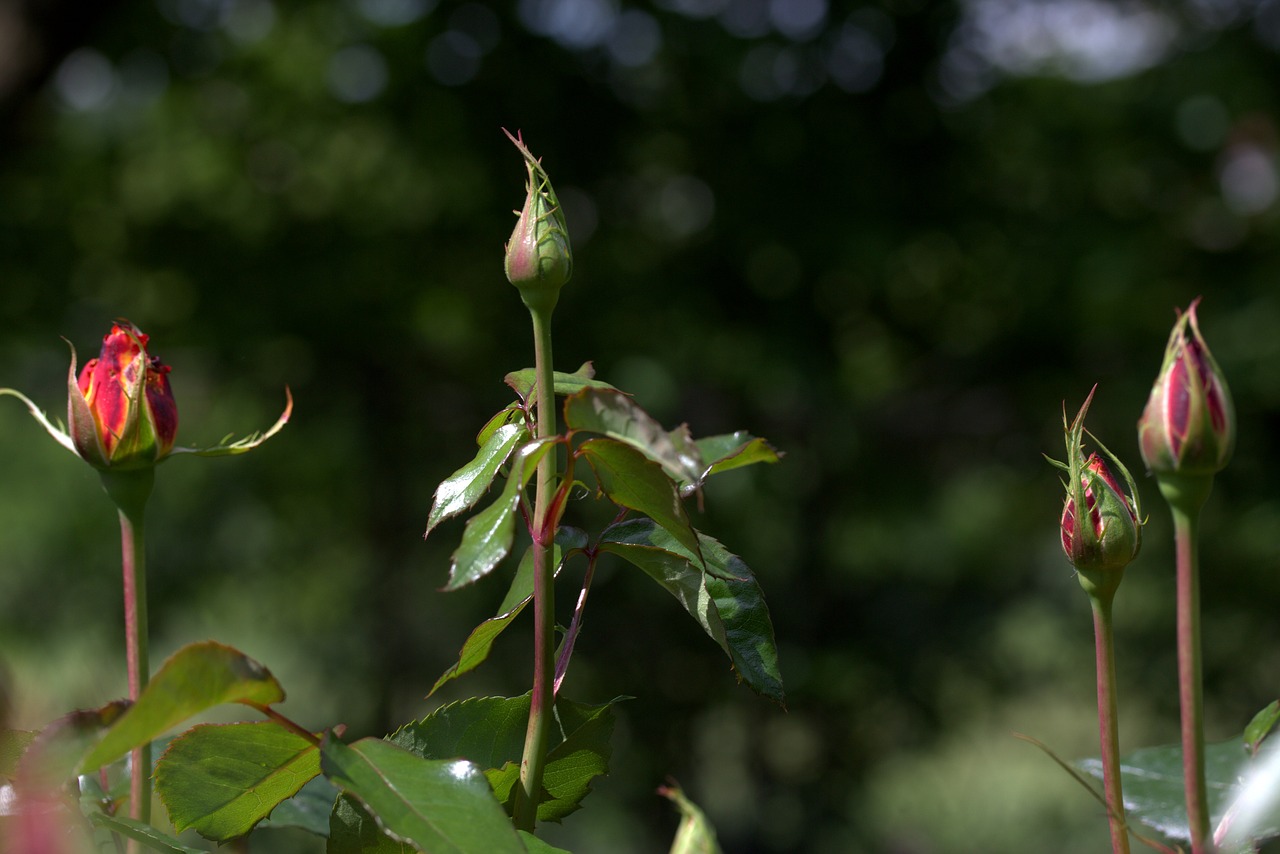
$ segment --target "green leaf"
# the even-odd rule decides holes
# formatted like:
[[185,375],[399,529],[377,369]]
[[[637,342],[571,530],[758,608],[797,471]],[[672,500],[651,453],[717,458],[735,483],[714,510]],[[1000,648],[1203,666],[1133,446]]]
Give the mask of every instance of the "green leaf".
[[330,829],[330,817],[339,793],[338,789],[322,775],[309,781],[292,797],[282,802],[274,809],[269,817],[259,824],[259,828],[274,827],[292,827],[301,829],[318,836],[328,836]]
[[1272,702],[1257,713],[1244,730],[1243,738],[1246,747],[1251,753],[1256,753],[1263,741],[1280,720],[1280,700]]
[[776,463],[783,455],[772,447],[766,440],[756,437],[745,431],[738,431],[731,434],[718,435],[696,440],[695,444],[707,466],[703,479],[713,474],[757,463]]
[[565,422],[569,429],[597,433],[629,444],[660,465],[669,476],[679,483],[697,483],[705,465],[695,445],[687,441],[687,431],[669,433],[630,397],[619,391],[588,388],[569,396],[564,405]]
[[233,648],[211,641],[186,645],[167,660],[144,690],[136,703],[125,712],[98,744],[79,764],[78,773],[88,773],[122,756],[133,748],[146,743],[187,719],[216,705],[233,702],[256,706],[266,706],[284,699],[284,690],[266,668]]
[[[484,769],[499,801],[508,805],[518,778],[531,697],[530,693],[514,698],[495,697],[473,698],[444,706],[421,721],[404,726],[389,738],[392,742],[426,758],[464,757]],[[559,697],[554,706],[556,719],[544,772],[543,792],[538,811],[539,821],[558,821],[578,809],[596,777],[607,774],[614,720],[611,706],[622,698],[601,705],[584,705]]]
[[518,449],[512,460],[511,471],[499,498],[467,522],[461,543],[452,556],[449,582],[444,589],[454,590],[473,582],[492,571],[510,553],[515,533],[515,517],[522,490],[535,470],[540,459],[555,446],[552,440],[534,440]]
[[348,746],[329,736],[321,743],[322,769],[330,780],[361,803],[376,819],[384,832],[394,839],[436,854],[469,854],[482,851],[497,854],[524,854],[525,849],[500,804],[496,801],[483,773],[472,763],[462,759],[428,760],[381,739],[367,738]]
[[329,821],[328,843],[326,849],[327,854],[418,854],[420,849],[410,844],[393,839],[382,832],[377,821],[350,795],[341,795],[336,799]]
[[480,448],[476,457],[440,484],[436,491],[426,530],[426,536],[441,522],[459,514],[473,506],[489,488],[499,470],[506,462],[517,445],[528,439],[528,433],[522,424],[511,423],[500,426],[492,432]]
[[771,619],[760,588],[749,568],[739,557],[729,552],[716,540],[702,533],[697,533],[707,568],[704,573],[695,562],[695,556],[669,533],[649,519],[630,519],[611,526],[602,533],[599,549],[618,555],[642,570],[671,593],[728,655],[739,678],[758,693],[779,703],[785,700]]
[[192,828],[205,837],[220,843],[249,832],[257,823],[267,817],[276,806],[293,795],[320,772],[319,746],[271,721],[196,726],[173,741],[156,766],[156,789],[177,831]]
[[37,736],[36,732],[16,730],[0,730],[0,780],[12,780],[15,775],[20,758]]
[[533,834],[523,830],[517,831],[529,854],[571,854],[567,850],[554,847],[544,841]]
[[[1121,758],[1121,772],[1126,808],[1129,818],[1140,822],[1175,840],[1188,840],[1190,836],[1185,809],[1181,746],[1164,745],[1137,750]],[[1274,797],[1280,788],[1275,776],[1280,759],[1280,744],[1265,743],[1255,758],[1249,755],[1238,738],[1229,741],[1207,745],[1205,751],[1205,771],[1212,826],[1217,826],[1233,803],[1240,799],[1242,791],[1241,781],[1251,781],[1254,768],[1272,768],[1271,788],[1272,800],[1262,813],[1250,818],[1250,837],[1261,840],[1280,835],[1280,800]],[[1075,762],[1076,767],[1100,780],[1103,776],[1101,761],[1095,757]]]
[[[610,384],[594,379],[594,365],[588,360],[574,373],[553,372],[554,390],[557,395],[571,395],[585,388],[614,389]],[[534,368],[527,368],[507,374],[504,380],[527,405],[536,400],[536,372]]]
[[492,416],[481,429],[478,433],[476,439],[477,446],[483,446],[496,431],[503,426],[510,424],[526,424],[525,411],[519,403],[512,403]]
[[22,756],[16,773],[26,784],[38,789],[53,789],[76,775],[76,768],[85,754],[98,744],[109,727],[121,718],[129,707],[128,701],[121,700],[110,703],[98,709],[72,712],[47,725],[32,741]]
[[[441,675],[428,693],[428,698],[447,682],[470,671],[487,660],[496,639],[515,619],[533,597],[533,557],[531,549],[526,549],[510,587],[495,617],[485,620],[471,632],[460,652],[458,661]],[[578,550],[586,546],[587,538],[582,530],[561,525],[556,534],[556,544],[553,556],[557,577],[562,566],[561,548]]]
[[89,817],[92,823],[111,832],[142,843],[147,849],[165,854],[207,854],[203,850],[185,846],[175,839],[157,830],[148,824],[124,817],[109,816],[100,812],[93,812]]
[[681,500],[677,486],[659,465],[629,444],[613,439],[602,438],[585,441],[579,448],[590,464],[602,491],[616,504],[647,515],[679,541],[686,551],[692,554],[697,565],[703,565],[697,535],[691,525]]
[[685,796],[676,785],[660,787],[659,793],[673,802],[679,810],[682,817],[669,854],[720,854],[720,850],[714,829],[700,808]]

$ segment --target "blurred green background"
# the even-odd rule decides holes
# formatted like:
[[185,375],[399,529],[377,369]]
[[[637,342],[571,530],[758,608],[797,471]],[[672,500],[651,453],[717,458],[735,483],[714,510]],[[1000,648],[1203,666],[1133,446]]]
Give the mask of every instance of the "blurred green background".
[[[556,366],[570,371],[587,358],[670,427],[686,420],[697,436],[747,427],[787,452],[785,462],[712,480],[700,525],[744,557],[759,576],[772,610],[789,697],[785,713],[735,684],[724,657],[664,592],[621,565],[602,565],[566,693],[589,703],[624,695],[612,774],[550,840],[584,853],[666,851],[677,818],[653,790],[672,776],[711,814],[726,852],[1101,852],[1108,844],[1102,809],[1014,730],[1040,738],[1068,758],[1090,754],[1096,742],[1090,609],[1056,541],[1061,487],[1041,453],[1061,454],[1061,416],[1100,383],[1089,426],[1140,475],[1134,430],[1177,307],[1202,294],[1201,326],[1231,383],[1240,420],[1237,458],[1219,478],[1204,518],[1205,677],[1210,741],[1229,738],[1280,691],[1280,498],[1280,287],[1279,222],[1280,2],[1229,0],[1110,4],[1089,0],[882,0],[850,5],[820,0],[525,0],[496,4],[439,0],[165,0],[5,4],[0,20],[0,385],[20,388],[55,415],[65,408],[66,337],[88,359],[116,316],[137,322],[172,371],[183,444],[204,445],[271,424],[290,385],[298,405],[286,432],[246,458],[174,461],[162,467],[149,521],[154,660],[187,642],[216,637],[267,663],[291,693],[283,711],[316,728],[344,721],[354,735],[384,733],[452,698],[527,690],[527,622],[503,637],[493,661],[427,702],[422,696],[506,590],[500,577],[448,596],[440,592],[461,522],[421,540],[435,484],[472,456],[475,430],[511,397],[500,377],[532,362],[527,315],[502,275],[501,250],[523,196],[523,165],[499,129],[521,130],[556,182],[574,239],[577,269],[556,313]],[[0,400],[0,646],[20,727],[125,693],[116,523],[93,472],[50,441],[15,401]],[[1170,527],[1152,480],[1140,476],[1151,514],[1144,550],[1116,600],[1123,750],[1177,740]],[[317,850],[281,831],[254,850]]]

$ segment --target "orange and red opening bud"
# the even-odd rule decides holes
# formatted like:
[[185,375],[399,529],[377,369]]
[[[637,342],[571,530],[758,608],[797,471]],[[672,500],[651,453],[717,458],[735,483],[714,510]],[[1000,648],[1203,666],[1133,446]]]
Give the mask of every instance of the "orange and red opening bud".
[[1199,329],[1196,314],[1198,299],[1179,315],[1168,341],[1162,366],[1138,425],[1140,449],[1149,470],[1156,474],[1211,475],[1225,467],[1233,450],[1235,434],[1235,416],[1229,388]]
[[68,415],[71,437],[78,455],[99,469],[126,469],[152,466],[168,455],[174,447],[178,422],[177,409],[168,379],[169,368],[148,352],[149,337],[126,321],[119,321],[104,337],[99,356],[88,361],[76,377],[74,354],[68,381]]

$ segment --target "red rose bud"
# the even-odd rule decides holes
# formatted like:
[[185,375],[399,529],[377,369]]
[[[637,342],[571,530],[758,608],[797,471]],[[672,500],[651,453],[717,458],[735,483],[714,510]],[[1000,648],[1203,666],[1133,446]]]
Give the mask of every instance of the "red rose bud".
[[519,289],[527,305],[533,299],[537,307],[547,309],[554,307],[560,289],[571,277],[573,264],[571,247],[563,212],[547,175],[540,163],[524,145],[521,139],[507,134],[524,156],[528,176],[526,184],[526,200],[510,239],[506,245],[504,266],[508,280]]
[[162,460],[173,449],[177,428],[177,410],[168,379],[169,368],[147,352],[148,336],[124,321],[114,325],[104,338],[99,357],[89,360],[76,379],[74,354],[68,383],[70,434],[78,455],[97,468],[125,470],[148,467]]
[[[1102,458],[1095,453],[1086,460],[1081,476],[1079,493],[1069,488],[1061,520],[1061,541],[1065,553],[1072,564],[1082,570],[1121,570],[1136,557],[1141,544],[1141,526],[1133,504]],[[1077,498],[1081,494],[1086,511],[1083,520],[1077,510]]]
[[1235,435],[1235,419],[1231,397],[1225,379],[1199,331],[1196,315],[1198,298],[1178,318],[1167,345],[1163,364],[1138,425],[1141,452],[1149,470],[1156,474],[1212,475],[1223,468],[1231,457]]

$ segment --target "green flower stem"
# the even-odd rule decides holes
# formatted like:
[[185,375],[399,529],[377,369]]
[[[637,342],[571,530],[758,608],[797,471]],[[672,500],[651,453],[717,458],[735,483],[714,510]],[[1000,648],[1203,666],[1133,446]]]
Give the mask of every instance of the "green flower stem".
[[[538,466],[532,527],[534,566],[535,653],[531,706],[521,767],[520,783],[516,793],[513,815],[516,828],[532,832],[535,828],[552,717],[554,665],[555,615],[552,556],[555,530],[547,530],[548,514],[554,492],[555,454],[550,452],[542,457]],[[553,438],[557,433],[550,320],[554,301],[545,306],[526,299],[533,320],[537,401],[537,436],[541,439]]]
[[[122,472],[106,470],[100,472],[105,490],[118,508],[121,528],[124,606],[126,638],[126,659],[129,699],[136,702],[149,681],[148,627],[145,564],[145,543],[144,520],[146,503],[154,482],[154,468],[148,468]],[[146,823],[150,823],[151,801],[151,746],[149,742],[131,751],[130,818]],[[127,849],[133,854],[142,850],[141,843],[131,839]]]
[[1113,854],[1128,854],[1130,850],[1126,824],[1122,785],[1118,732],[1118,718],[1112,614],[1113,595],[1093,595],[1091,599],[1095,631],[1099,733],[1104,776],[1104,791],[1110,825]]
[[1214,850],[1209,828],[1210,816],[1205,775],[1199,588],[1198,533],[1199,513],[1212,488],[1212,476],[1196,476],[1160,474],[1158,480],[1161,491],[1170,506],[1174,524],[1176,555],[1176,599],[1178,666],[1184,781],[1188,820],[1193,854],[1208,854]]

